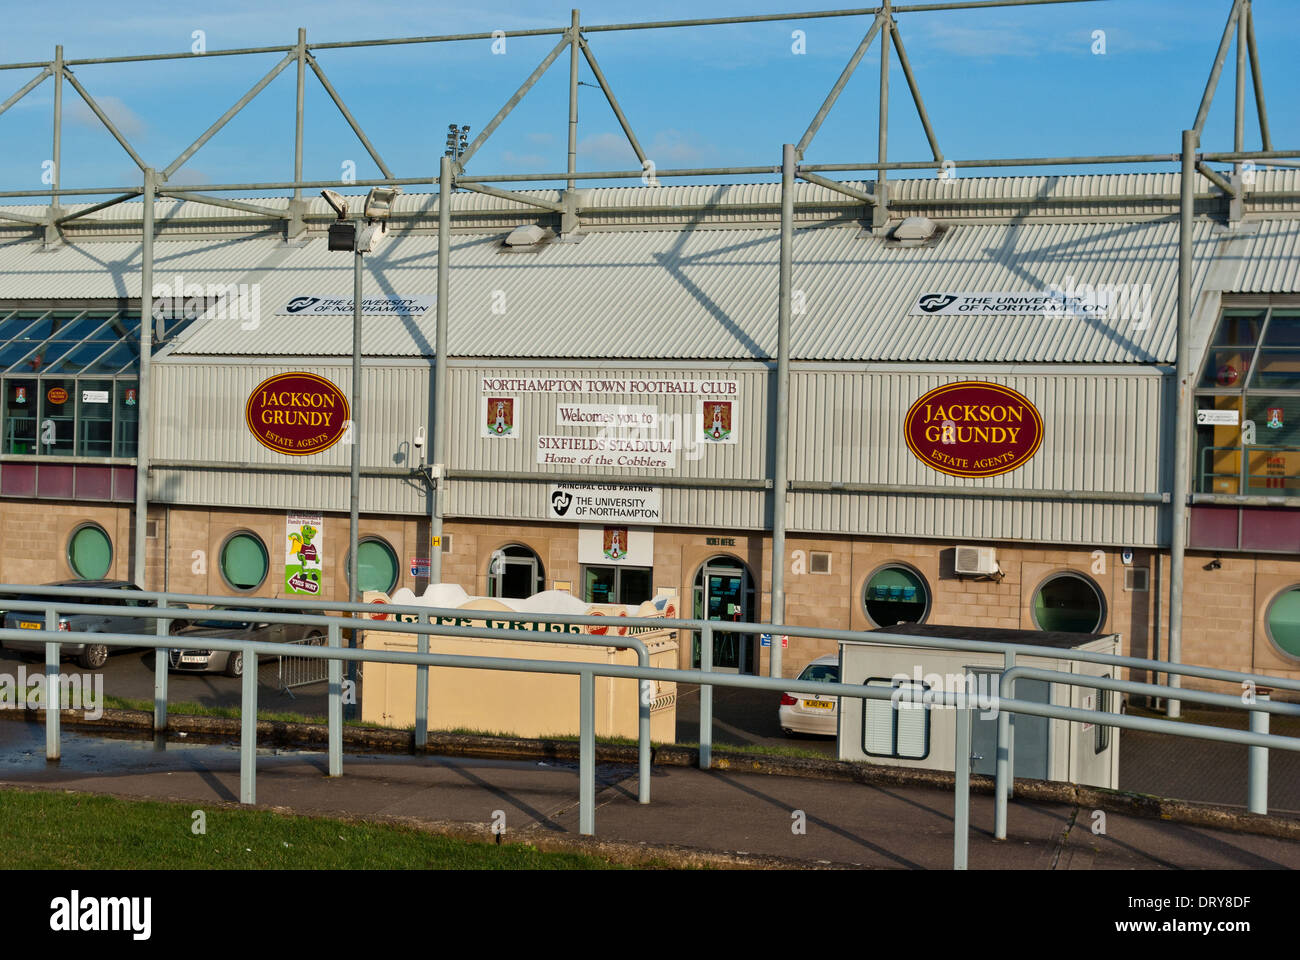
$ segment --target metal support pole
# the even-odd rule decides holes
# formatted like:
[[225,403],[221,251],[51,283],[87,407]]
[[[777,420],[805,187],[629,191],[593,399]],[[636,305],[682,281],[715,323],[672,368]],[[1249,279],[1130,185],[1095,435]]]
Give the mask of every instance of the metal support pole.
[[[296,53],[297,63],[296,92],[294,167],[294,181],[302,181],[304,117],[304,86],[306,70],[306,28],[298,28],[297,49]],[[302,187],[294,187],[293,201],[302,201]]]
[[62,99],[64,75],[63,47],[56,44],[54,60],[52,65],[54,84],[52,162],[52,191],[50,200],[51,214],[58,210],[60,205],[59,189],[61,180],[61,139],[62,117]]
[[[1268,747],[1250,746],[1248,750],[1248,813],[1266,815],[1268,806]],[[1260,734],[1269,734],[1270,714],[1263,710],[1253,710],[1250,714],[1250,732]],[[1257,700],[1266,703],[1269,699],[1269,694],[1257,691]]]
[[[995,759],[995,822],[994,839],[1005,840],[1007,835],[1008,803],[1014,789],[1014,774],[1013,755],[1014,743],[1013,714],[999,709],[997,719],[997,741]],[[1004,656],[1004,669],[1009,670],[1015,667],[1015,652],[1007,651]],[[1006,696],[1010,691],[998,690],[999,698]]]
[[[415,718],[415,748],[421,750],[427,746],[428,722],[428,665],[418,663],[416,667]],[[421,632],[417,637],[417,652],[423,654],[429,653],[429,634]],[[418,622],[423,625],[429,624],[429,615],[421,612],[418,616]]]
[[[713,722],[712,714],[713,686],[705,682],[700,688],[699,725],[699,769],[708,770],[711,764],[712,726]],[[700,644],[700,669],[705,673],[711,673],[713,668],[713,628],[707,624],[701,629]]]
[[[1184,130],[1182,136],[1176,372],[1174,387],[1176,405],[1173,452],[1173,486],[1171,498],[1171,561],[1168,659],[1171,664],[1181,663],[1184,568],[1186,537],[1186,515],[1189,479],[1189,449],[1191,416],[1190,365],[1190,329],[1192,269],[1192,241],[1194,202],[1195,152],[1199,138],[1196,130]],[[1167,717],[1180,717],[1180,702],[1172,698],[1167,701]],[[1179,674],[1168,674],[1168,685],[1175,688],[1182,684]]]
[[[877,201],[873,209],[873,227],[878,228],[884,227],[888,221],[888,193],[887,170],[883,165],[887,163],[887,142],[889,91],[889,55],[891,32],[888,28],[881,32],[878,126],[878,163],[882,165],[878,172],[875,193]],[[880,15],[888,25],[892,22],[890,0],[884,0],[884,6]]]
[[[154,707],[153,729],[155,733],[164,733],[167,729],[168,711],[169,650],[159,645],[155,650]],[[169,632],[171,620],[161,618],[155,621],[155,632],[157,637],[166,637]],[[165,606],[165,601],[160,602]]]
[[154,216],[157,174],[151,166],[143,170],[142,219],[141,286],[140,292],[139,369],[137,412],[137,440],[136,451],[133,580],[140,589],[148,589],[146,580],[148,484],[152,399],[151,394],[151,364],[153,321],[152,314],[154,251]]
[[[46,757],[48,762],[59,762],[61,755],[61,716],[59,708],[61,704],[61,694],[58,678],[61,650],[59,642],[55,641],[45,643],[45,662],[44,667],[46,684],[45,697]],[[45,624],[46,630],[57,633],[59,616],[53,607],[46,610]],[[19,696],[25,696],[25,691],[19,691]]]
[[1272,151],[1272,143],[1269,129],[1260,67],[1254,31],[1253,18],[1253,7],[1248,4],[1246,10],[1247,18],[1247,42],[1250,64],[1263,150]]
[[[775,401],[772,541],[771,580],[771,619],[774,624],[783,624],[785,619],[786,508],[788,496],[789,355],[792,300],[792,253],[795,163],[795,146],[786,143],[783,147],[782,170],[782,202],[779,277],[778,337]],[[770,676],[782,677],[782,647],[779,638],[774,635],[770,651]]]
[[972,711],[963,706],[957,706],[956,713],[955,793],[953,870],[966,870],[968,859],[970,798],[971,739]]
[[[650,801],[650,778],[651,756],[650,738],[651,700],[644,686],[649,685],[649,693],[655,690],[655,681],[643,680],[638,683],[642,687],[639,698],[638,749],[638,802],[647,805]],[[641,666],[650,667],[648,655],[642,655],[638,650],[638,660]]]
[[431,441],[431,455],[435,478],[431,493],[434,503],[431,520],[430,567],[430,584],[442,582],[442,550],[443,520],[448,469],[445,456],[448,413],[447,339],[451,204],[454,186],[451,158],[443,156],[440,163],[438,204],[439,208],[437,274],[433,426]]
[[593,671],[585,670],[580,675],[580,834],[587,836],[594,835],[595,775],[595,677]]
[[[333,777],[342,776],[342,676],[343,672],[342,661],[338,659],[329,659],[327,668],[328,692],[327,721],[328,725],[328,754],[329,776]],[[341,627],[337,624],[331,624],[328,628],[328,647],[335,649],[341,648]]]
[[[1248,42],[1247,31],[1249,0],[1242,0],[1242,9],[1239,13],[1237,19],[1234,136],[1234,152],[1244,151],[1244,133],[1246,70]],[[1233,166],[1234,174],[1240,175],[1242,162],[1236,161]]]
[[[354,293],[351,396],[350,400],[351,432],[349,560],[349,602],[360,602],[358,545],[359,539],[360,462],[361,450],[360,422],[362,369],[361,358],[362,344],[361,337],[363,254],[359,249],[354,249]],[[356,661],[348,661],[347,673],[355,691]],[[359,218],[356,222],[356,236],[359,242],[366,221]],[[352,629],[349,646],[354,649],[359,645],[357,629]],[[350,718],[355,713],[353,705],[349,704],[347,712]]]
[[240,804],[256,804],[256,760],[258,659],[255,650],[246,647],[243,652],[241,718]]
[[[569,111],[568,126],[568,173],[573,174],[577,169],[576,162],[578,118],[579,66],[580,45],[579,36],[580,11],[574,8],[571,12],[570,45]],[[576,181],[570,178],[567,183],[568,190],[573,191],[576,186]]]
[[1203,129],[1216,89],[1219,78],[1226,59],[1227,51],[1230,44],[1235,23],[1241,12],[1240,0],[1235,0],[1223,32],[1216,55],[1193,126],[1198,137]]

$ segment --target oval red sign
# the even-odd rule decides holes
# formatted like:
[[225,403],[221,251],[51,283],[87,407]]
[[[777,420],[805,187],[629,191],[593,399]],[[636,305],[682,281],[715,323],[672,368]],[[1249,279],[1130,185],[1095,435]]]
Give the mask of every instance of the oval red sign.
[[969,477],[989,477],[1017,469],[1034,456],[1043,440],[1043,423],[1040,414],[1028,399],[1010,388],[987,382],[965,381],[945,385],[930,391],[913,403],[905,419],[904,432],[909,448],[916,457],[932,468],[951,475]]
[[47,391],[47,399],[51,404],[60,405],[67,401],[68,395],[66,390],[60,387],[54,387]]
[[276,375],[262,382],[250,394],[246,403],[246,423],[251,433],[266,447],[282,454],[301,456],[322,452],[337,443],[344,433],[350,416],[348,401],[339,388],[331,382],[313,374],[295,372]]

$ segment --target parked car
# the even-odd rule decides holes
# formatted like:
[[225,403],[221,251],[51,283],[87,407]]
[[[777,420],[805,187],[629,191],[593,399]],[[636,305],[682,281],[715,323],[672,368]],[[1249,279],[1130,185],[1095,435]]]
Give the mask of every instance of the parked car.
[[[63,601],[108,606],[121,608],[121,614],[67,614],[59,616],[58,627],[59,631],[103,633],[154,633],[155,627],[154,619],[135,615],[135,609],[155,606],[154,600],[130,596],[140,590],[133,582],[116,580],[67,580],[46,585],[54,587],[70,587],[121,590],[121,596],[109,598],[71,598]],[[105,644],[67,642],[61,646],[62,655],[75,657],[79,665],[86,669],[100,669],[107,661],[111,647]],[[42,630],[45,626],[45,614],[36,611],[19,610],[6,613],[3,621],[6,629]],[[27,659],[37,659],[44,653],[44,641],[35,637],[31,640],[9,640],[4,646]],[[22,601],[49,602],[52,597],[30,594],[19,597]],[[120,651],[130,648],[115,646],[111,650]]]
[[[175,632],[176,636],[188,639],[215,638],[257,642],[277,642],[284,643],[303,642],[315,644],[324,644],[324,631],[321,627],[281,623],[271,623],[255,619],[264,611],[253,608],[232,607],[219,609],[249,614],[250,619],[246,621],[231,621],[215,619],[197,620]],[[173,649],[169,653],[169,666],[173,671],[188,672],[220,671],[231,677],[243,676],[244,658],[242,651]],[[294,611],[275,611],[288,614]]]
[[[782,731],[787,735],[798,733],[835,736],[837,732],[839,697],[816,697],[805,694],[784,693],[781,698],[779,709],[779,721]],[[803,681],[839,683],[839,668],[838,655],[827,655],[815,659],[806,666],[797,679]]]

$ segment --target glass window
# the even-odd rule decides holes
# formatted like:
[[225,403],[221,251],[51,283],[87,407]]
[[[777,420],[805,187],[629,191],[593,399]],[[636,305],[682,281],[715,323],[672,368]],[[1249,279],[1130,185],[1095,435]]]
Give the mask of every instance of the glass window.
[[1094,633],[1100,629],[1104,621],[1104,606],[1101,592],[1089,579],[1077,573],[1069,572],[1052,576],[1038,588],[1033,601],[1033,618],[1039,629],[1044,631],[1078,633]]
[[115,416],[117,421],[114,456],[121,458],[135,458],[137,451],[138,417],[138,384],[132,380],[122,380],[115,383],[116,398],[114,405]]
[[[1096,724],[1094,728],[1095,733],[1094,744],[1094,753],[1099,754],[1109,748],[1112,727],[1105,724]],[[1116,691],[1097,689],[1097,702],[1099,711],[1108,713],[1113,711],[1113,698]],[[1108,674],[1102,679],[1110,679]]]
[[38,452],[36,448],[37,430],[37,381],[33,379],[7,378],[4,383],[4,452],[8,454],[34,454]]
[[864,587],[863,603],[868,616],[877,627],[889,627],[900,623],[924,621],[930,604],[930,596],[925,580],[917,571],[899,564],[892,564],[876,570],[868,579]]
[[88,523],[80,526],[73,532],[68,544],[68,562],[76,577],[87,580],[98,580],[106,577],[111,567],[112,557],[112,545],[108,534],[98,525]]
[[[399,565],[397,555],[385,541],[377,538],[362,539],[358,545],[358,572],[359,594],[369,590],[389,593],[396,587],[399,575]],[[345,556],[345,578],[350,585],[351,565],[350,550]]]
[[77,380],[77,456],[112,457],[113,398],[112,380]]
[[1248,386],[1253,389],[1270,390],[1300,390],[1300,311],[1275,309],[1270,317],[1256,367]]
[[1202,395],[1196,398],[1196,491],[1203,493],[1239,494],[1240,490],[1242,447],[1241,423],[1242,396]]
[[[922,759],[928,756],[930,733],[930,708],[921,704],[898,703],[897,707],[889,699],[863,699],[863,752],[870,756]],[[906,697],[918,697],[930,686],[913,681],[903,681],[897,684],[887,679],[869,679],[866,685],[870,687],[900,688]]]
[[805,681],[839,683],[839,669],[837,663],[812,663],[805,667],[797,679]]
[[220,567],[222,575],[228,585],[239,590],[254,590],[263,583],[267,575],[269,564],[266,547],[257,535],[247,532],[241,532],[228,537],[220,550]]
[[1269,606],[1266,618],[1267,633],[1274,646],[1282,655],[1291,659],[1300,660],[1300,586],[1293,586],[1276,597]]
[[1249,309],[1245,310],[1225,310],[1214,338],[1209,348],[1199,384],[1200,388],[1240,388],[1244,385],[1266,316],[1266,309]]
[[582,599],[588,603],[606,603],[639,604],[651,599],[652,590],[651,585],[652,569],[643,567],[624,567],[610,565],[606,566],[587,566],[583,568],[583,588]]
[[39,381],[40,419],[38,426],[38,436],[39,454],[70,457],[74,452],[74,432],[76,401],[74,379],[65,379],[44,378]]

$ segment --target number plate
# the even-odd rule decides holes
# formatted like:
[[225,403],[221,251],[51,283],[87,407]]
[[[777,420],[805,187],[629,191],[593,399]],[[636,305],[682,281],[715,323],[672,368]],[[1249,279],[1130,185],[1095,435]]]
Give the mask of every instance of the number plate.
[[206,664],[209,658],[202,656],[182,656],[180,662],[186,664]]
[[43,624],[39,622],[21,621],[19,624],[20,628],[38,630],[43,629]]
[[826,709],[833,709],[835,703],[815,700],[803,700],[802,703],[805,708]]

